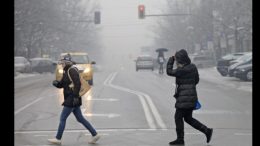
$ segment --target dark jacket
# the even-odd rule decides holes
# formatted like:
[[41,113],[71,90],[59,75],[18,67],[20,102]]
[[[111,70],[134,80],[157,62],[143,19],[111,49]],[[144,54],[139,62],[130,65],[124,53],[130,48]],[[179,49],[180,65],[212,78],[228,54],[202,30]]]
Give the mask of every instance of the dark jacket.
[[[198,71],[195,65],[191,63],[186,51],[185,50],[186,53],[181,52],[177,52],[175,56],[176,59],[180,59],[178,57],[182,56],[181,58],[183,59],[179,60],[176,60],[180,63],[183,64],[183,67],[179,67],[175,69],[173,69],[173,65],[175,60],[174,57],[170,57],[167,63],[167,75],[176,77],[176,88],[174,97],[176,98],[176,102],[175,107],[181,109],[193,109],[195,106],[198,99],[197,97],[196,84],[198,84],[199,80],[199,76]],[[184,54],[179,54],[179,53],[183,53]]]
[[[64,97],[64,101],[62,105],[66,106],[71,107],[81,106],[82,104],[82,100],[80,96],[79,97],[79,93],[81,86],[79,74],[76,67],[71,66],[69,66],[68,65],[64,67],[64,71],[63,76],[60,82],[57,83],[57,85],[54,85],[58,88],[62,88],[64,89],[63,91]],[[68,70],[69,70],[69,73],[74,85],[73,91],[69,86],[71,83],[71,82],[68,76]],[[78,98],[79,100],[79,102],[77,104],[73,105],[73,98]],[[69,69],[71,67],[70,71]]]

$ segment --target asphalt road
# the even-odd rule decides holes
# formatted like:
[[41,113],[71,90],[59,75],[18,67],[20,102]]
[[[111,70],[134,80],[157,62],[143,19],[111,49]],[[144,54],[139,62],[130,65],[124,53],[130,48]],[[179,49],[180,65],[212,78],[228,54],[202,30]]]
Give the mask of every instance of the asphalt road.
[[[87,119],[96,128],[98,133],[102,136],[96,145],[101,146],[167,146],[169,141],[176,139],[174,116],[175,109],[174,106],[175,100],[172,96],[175,88],[174,84],[175,79],[166,75],[159,75],[157,70],[153,71],[143,70],[136,72],[135,69],[122,66],[117,69],[105,69],[95,72],[94,77],[94,85],[90,92],[83,97],[83,104],[81,108],[83,113]],[[240,83],[240,81],[235,79],[223,79],[217,76],[214,77],[209,70],[201,70],[201,77],[199,85],[197,86],[199,98],[202,105],[201,109],[193,112],[194,117],[214,129],[212,140],[209,145],[214,146],[252,146],[252,90],[241,90],[251,88],[252,83]],[[62,108],[61,104],[63,100],[62,89],[57,89],[50,84],[54,78],[54,74],[42,74],[15,78],[15,146],[39,146],[50,145],[46,140],[55,136],[59,121],[59,118]],[[72,113],[67,120],[66,127],[62,140],[62,145],[69,146],[86,146],[91,134],[77,121]],[[205,136],[185,123],[185,140],[186,146],[200,146],[207,145]]]

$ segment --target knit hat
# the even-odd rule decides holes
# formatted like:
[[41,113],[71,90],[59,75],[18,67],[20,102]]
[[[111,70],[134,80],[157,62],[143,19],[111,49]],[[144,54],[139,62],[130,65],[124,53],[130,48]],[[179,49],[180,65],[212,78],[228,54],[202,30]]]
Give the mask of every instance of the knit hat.
[[65,55],[64,55],[62,59],[60,61],[65,63],[68,64],[75,64],[75,63],[72,59],[71,55],[69,53]]

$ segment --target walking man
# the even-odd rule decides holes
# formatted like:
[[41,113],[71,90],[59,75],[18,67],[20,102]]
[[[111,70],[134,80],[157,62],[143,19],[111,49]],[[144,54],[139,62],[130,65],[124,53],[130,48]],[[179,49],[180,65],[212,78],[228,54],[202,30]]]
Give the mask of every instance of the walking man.
[[[82,100],[80,96],[79,97],[80,86],[81,88],[80,77],[77,68],[73,66],[73,62],[70,55],[68,54],[64,56],[64,57],[61,61],[62,66],[64,71],[61,81],[53,80],[53,85],[58,88],[63,88],[64,100],[63,104],[62,105],[64,106],[60,116],[60,121],[57,133],[55,138],[51,139],[48,139],[49,142],[55,144],[61,144],[61,140],[68,116],[73,112],[73,113],[77,120],[79,122],[91,133],[92,137],[92,138],[89,142],[89,143],[94,144],[100,137],[92,126],[83,116],[80,107],[82,104]],[[68,74],[70,75],[71,79],[70,81]]]

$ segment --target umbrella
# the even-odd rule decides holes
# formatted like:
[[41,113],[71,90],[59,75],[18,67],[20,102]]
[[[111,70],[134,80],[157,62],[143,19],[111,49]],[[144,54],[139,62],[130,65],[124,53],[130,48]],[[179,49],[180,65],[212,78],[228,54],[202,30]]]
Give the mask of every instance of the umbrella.
[[166,48],[160,48],[156,49],[156,52],[167,52],[169,50]]

